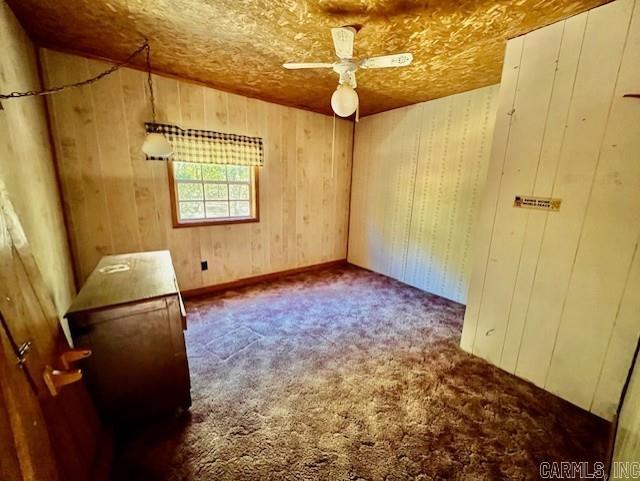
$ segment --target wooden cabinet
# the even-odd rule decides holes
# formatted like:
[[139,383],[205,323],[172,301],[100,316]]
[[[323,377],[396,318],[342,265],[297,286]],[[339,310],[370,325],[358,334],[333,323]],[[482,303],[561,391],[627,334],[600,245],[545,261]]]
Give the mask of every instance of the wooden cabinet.
[[70,328],[75,346],[92,349],[93,353],[83,366],[87,383],[102,414],[115,423],[135,421],[174,410],[179,407],[187,408],[191,405],[189,373],[183,331],[186,327],[184,310],[169,251],[158,251],[103,257],[83,287],[67,313]]

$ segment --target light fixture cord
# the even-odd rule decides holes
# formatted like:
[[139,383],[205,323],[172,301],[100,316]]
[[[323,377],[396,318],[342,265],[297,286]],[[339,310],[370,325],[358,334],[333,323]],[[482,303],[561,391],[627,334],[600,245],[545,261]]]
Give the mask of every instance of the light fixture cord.
[[[43,96],[59,92],[70,88],[74,88],[94,83],[113,73],[125,65],[130,64],[136,56],[146,49],[147,53],[147,63],[149,68],[149,53],[150,47],[147,39],[145,39],[143,44],[141,45],[134,51],[122,62],[116,63],[106,70],[88,79],[47,89],[39,90],[33,90],[22,92],[13,92],[6,94],[0,94],[0,100],[33,96]],[[153,90],[152,92],[152,99],[153,97]]]
[[148,42],[145,42],[146,58],[147,76],[147,80],[149,88],[152,111],[152,122],[155,127],[156,124],[156,115],[155,100],[151,69],[151,63],[150,56],[151,50]]

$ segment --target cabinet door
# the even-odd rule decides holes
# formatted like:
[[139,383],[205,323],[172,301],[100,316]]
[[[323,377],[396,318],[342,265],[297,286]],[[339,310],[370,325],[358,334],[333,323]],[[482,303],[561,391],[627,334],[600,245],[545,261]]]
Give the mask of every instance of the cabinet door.
[[132,423],[174,410],[179,407],[187,408],[190,404],[189,377],[178,297],[175,295],[91,312],[85,315],[76,313],[70,320],[74,341],[93,350],[93,356],[86,361],[87,381],[101,411],[117,424]]
[[[39,447],[41,459],[36,458],[36,463],[56,467],[45,475],[38,474],[35,479],[42,480],[57,479],[53,472],[66,481],[87,481],[92,478],[92,470],[98,449],[98,441],[101,437],[101,428],[96,411],[82,382],[64,387],[57,396],[52,396],[44,382],[43,375],[46,365],[61,370],[60,354],[69,347],[60,325],[56,312],[30,250],[28,242],[6,193],[0,184],[0,311],[3,321],[3,369],[11,375],[2,376],[2,390],[12,402],[8,405],[9,418],[28,419],[32,417],[39,427],[37,432],[30,428],[20,434],[23,443]],[[44,429],[50,442],[45,441]],[[43,422],[38,423],[38,416],[42,417]],[[34,398],[38,402],[32,406]]]

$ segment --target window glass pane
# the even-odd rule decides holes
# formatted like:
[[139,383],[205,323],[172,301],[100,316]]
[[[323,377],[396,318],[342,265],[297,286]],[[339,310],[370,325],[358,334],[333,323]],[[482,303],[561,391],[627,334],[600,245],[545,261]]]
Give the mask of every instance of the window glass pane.
[[180,219],[184,219],[188,220],[195,219],[200,219],[204,218],[204,203],[200,202],[179,202],[180,214]]
[[206,202],[206,214],[207,218],[214,218],[229,217],[229,203],[225,201],[226,202]]
[[246,217],[251,215],[250,203],[247,201],[232,201],[234,202],[229,202],[230,206],[230,217]]
[[248,182],[250,179],[250,166],[241,166],[227,165],[227,175],[229,181],[244,181]]
[[252,204],[253,173],[250,166],[196,163],[173,162],[173,169],[175,180],[176,204],[177,216],[180,221],[209,221],[213,222],[230,218],[247,218],[254,215]]
[[203,180],[208,181],[227,181],[226,167],[225,165],[215,164],[202,164],[202,172]]
[[178,198],[180,201],[191,200],[203,200],[203,189],[201,183],[178,183]]
[[229,184],[229,199],[234,200],[249,200],[249,186],[246,184]]
[[201,164],[193,163],[178,162],[174,162],[174,175],[176,179],[183,180],[201,180]]
[[227,184],[204,184],[205,200],[228,200]]

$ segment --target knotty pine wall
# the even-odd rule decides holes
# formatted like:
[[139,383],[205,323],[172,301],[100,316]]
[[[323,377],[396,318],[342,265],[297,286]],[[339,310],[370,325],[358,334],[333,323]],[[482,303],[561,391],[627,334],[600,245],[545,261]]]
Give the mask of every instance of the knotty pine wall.
[[[72,246],[80,279],[85,280],[102,255],[167,248],[171,250],[181,289],[191,289],[258,275],[346,258],[353,123],[342,120],[336,120],[335,166],[331,176],[332,117],[229,94],[184,81],[154,75],[159,122],[174,123],[184,128],[205,129],[264,137],[265,143],[265,165],[259,171],[260,223],[181,228],[172,227],[166,162],[145,161],[140,149],[144,138],[143,122],[151,119],[145,72],[125,68],[93,85],[60,93],[50,98],[50,107],[65,206],[70,226]],[[49,50],[42,50],[42,57],[46,81],[49,86],[80,80],[105,69],[107,63]],[[208,260],[209,270],[201,271],[200,260]]]
[[[4,110],[0,110],[0,180],[5,186],[22,224],[39,268],[50,292],[59,315],[63,315],[71,302],[75,289],[66,233],[55,173],[44,102],[40,97],[2,100]],[[10,9],[4,1],[0,3],[0,43],[3,52],[0,58],[0,92],[23,91],[40,88],[36,50]]]
[[465,303],[471,265],[470,250],[473,223],[487,170],[499,87],[495,85],[366,117],[356,125],[348,262],[379,272],[435,294]]
[[[626,93],[640,93],[640,1],[619,0],[509,41],[507,47],[489,173],[478,220],[479,230],[474,242],[474,265],[461,344],[463,348],[584,408],[608,419],[612,417],[640,330],[640,154],[640,100],[622,97]],[[513,208],[515,194],[559,197],[563,200],[559,213]]]

